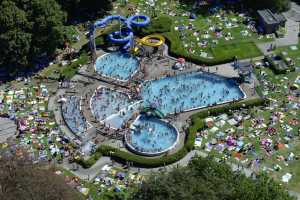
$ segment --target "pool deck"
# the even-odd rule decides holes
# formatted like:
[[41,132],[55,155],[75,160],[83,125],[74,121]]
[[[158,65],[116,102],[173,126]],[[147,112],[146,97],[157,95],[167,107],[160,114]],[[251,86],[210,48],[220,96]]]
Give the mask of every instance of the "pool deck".
[[[151,58],[143,58],[140,63],[140,69],[129,82],[120,81],[99,75],[95,70],[93,64],[86,65],[81,68],[78,73],[72,80],[75,84],[74,87],[62,90],[56,94],[63,95],[74,95],[82,97],[81,109],[87,121],[92,126],[86,132],[85,137],[81,138],[83,143],[91,140],[99,144],[106,144],[128,151],[123,143],[123,135],[130,130],[126,129],[114,130],[106,127],[97,121],[90,110],[90,98],[96,89],[100,86],[106,87],[130,94],[130,96],[134,98],[136,94],[135,91],[136,86],[146,80],[158,79],[164,76],[173,76],[189,72],[202,71],[211,73],[228,78],[238,78],[238,72],[232,65],[231,63],[207,67],[202,66],[191,63],[186,63],[186,68],[182,71],[172,69],[172,67],[176,61],[176,59],[166,56],[154,56]],[[175,126],[179,132],[179,141],[174,148],[166,153],[164,154],[172,154],[180,149],[184,145],[185,131],[184,131],[188,126],[190,116],[202,110],[209,109],[208,107],[180,113],[176,115],[170,115],[165,119]],[[239,86],[241,88],[248,98],[257,98],[258,96],[255,91],[255,85],[259,85],[259,83],[254,76],[252,83],[244,83]],[[55,113],[56,119],[60,124],[61,129],[71,136],[71,132],[61,120],[61,114],[59,111],[59,104],[53,99],[53,110],[58,109]],[[97,52],[97,56],[103,55],[107,53],[101,50]],[[130,124],[134,119],[130,119],[128,123]],[[59,99],[57,95],[55,99]]]

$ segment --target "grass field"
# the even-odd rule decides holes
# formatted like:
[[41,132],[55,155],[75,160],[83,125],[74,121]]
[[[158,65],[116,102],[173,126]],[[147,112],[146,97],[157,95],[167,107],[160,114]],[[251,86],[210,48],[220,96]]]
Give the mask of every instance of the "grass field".
[[[166,1],[158,0],[153,10],[148,8],[144,1],[136,0],[129,1],[137,6],[134,11],[152,16],[169,16],[172,20],[171,31],[163,34],[169,39],[171,43],[170,49],[177,54],[181,54],[186,57],[190,57],[197,58],[204,61],[215,60],[227,60],[236,56],[239,59],[255,57],[262,55],[260,51],[256,46],[255,43],[260,42],[272,41],[273,39],[269,37],[259,35],[251,30],[250,27],[243,23],[246,18],[243,14],[220,10],[213,14],[201,15],[200,13],[195,20],[190,20],[187,11],[190,10],[189,6],[182,4],[178,4],[174,1],[168,2],[168,6],[166,7]],[[221,29],[221,34],[217,35],[215,31],[216,28]],[[179,27],[183,27],[182,30],[177,30]]]
[[[260,70],[256,70],[257,76],[268,84],[263,86],[262,91],[270,101],[271,99],[270,108],[254,108],[249,110],[245,110],[243,115],[251,115],[250,119],[244,121],[238,126],[232,126],[227,122],[214,133],[207,129],[205,131],[207,136],[203,137],[202,145],[199,149],[203,150],[205,147],[205,143],[209,142],[218,137],[217,134],[222,132],[226,135],[231,135],[236,136],[244,142],[244,144],[252,144],[255,150],[243,155],[239,161],[234,157],[235,151],[233,150],[226,150],[221,152],[214,148],[208,153],[217,158],[221,159],[227,156],[230,162],[240,162],[245,164],[254,159],[258,158],[262,159],[261,163],[259,167],[259,171],[266,171],[271,176],[281,182],[282,176],[287,173],[292,173],[292,178],[288,184],[285,184],[288,188],[294,191],[300,192],[300,161],[296,159],[292,161],[287,161],[288,156],[292,153],[299,158],[300,144],[300,139],[298,133],[300,127],[299,123],[297,125],[290,125],[290,120],[295,118],[299,121],[300,110],[292,107],[298,101],[296,100],[292,101],[288,100],[288,96],[292,96],[292,94],[288,92],[288,85],[292,84],[299,74],[296,72],[290,72],[289,74],[279,75],[275,75],[269,68],[263,68]],[[284,148],[277,150],[272,149],[272,153],[268,155],[263,147],[261,143],[263,139],[271,139],[273,145],[277,142],[287,144]],[[272,125],[271,120],[271,116],[276,112],[280,112],[283,116],[281,120]],[[261,118],[266,127],[257,128],[253,127],[253,120]],[[273,127],[277,131],[272,135],[267,133],[267,127]],[[268,75],[265,77],[261,77],[260,74],[261,70]],[[274,167],[279,166],[283,169],[276,171]],[[292,140],[287,140],[287,135],[292,135]],[[230,129],[234,130],[232,134],[226,133]],[[291,129],[289,132],[285,127],[287,124]],[[279,158],[284,158],[283,160]]]
[[278,53],[282,53],[282,52],[286,53],[286,56],[292,58],[294,61],[297,67],[298,66],[299,68],[300,64],[300,43],[297,44],[299,45],[295,45],[296,49],[294,49],[290,46],[282,47],[277,48],[275,52]]

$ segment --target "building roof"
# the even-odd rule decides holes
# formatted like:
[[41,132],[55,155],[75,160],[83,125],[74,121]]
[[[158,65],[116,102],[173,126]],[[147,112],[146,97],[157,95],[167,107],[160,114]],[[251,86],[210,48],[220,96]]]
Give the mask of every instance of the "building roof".
[[286,22],[287,21],[284,15],[276,13],[274,15],[276,19],[280,22]]
[[257,11],[259,15],[264,21],[265,23],[270,24],[277,24],[278,22],[278,21],[274,16],[272,12],[268,9],[264,10],[259,10]]
[[287,21],[286,20],[285,17],[281,14],[275,14],[268,9],[264,9],[266,10],[258,10],[257,12],[260,17],[266,22],[264,23],[270,24],[268,25],[277,24],[283,22]]

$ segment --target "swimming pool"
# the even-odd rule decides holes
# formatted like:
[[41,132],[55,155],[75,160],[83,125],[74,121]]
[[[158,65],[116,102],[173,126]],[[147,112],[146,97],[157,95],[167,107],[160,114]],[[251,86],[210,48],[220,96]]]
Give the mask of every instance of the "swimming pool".
[[117,52],[116,53],[112,53],[106,54],[97,58],[95,65],[95,68],[96,72],[103,76],[109,77],[115,79],[123,81],[126,81],[130,79],[130,77],[134,75],[138,69],[139,65],[139,63],[137,59],[129,54]]
[[173,148],[176,144],[179,136],[178,132],[176,128],[170,124],[156,118],[148,117],[144,115],[140,115],[131,125],[131,133],[125,137],[127,146],[133,151],[144,155],[153,156],[161,154]]
[[242,98],[244,98],[244,94],[234,80],[203,72],[193,72],[170,77],[167,77],[157,80],[148,81],[142,84],[141,89],[141,96],[144,101],[144,107],[150,106],[159,109],[162,113],[167,114],[185,111],[208,106],[210,105],[223,103]]
[[95,92],[90,101],[90,106],[93,116],[99,121],[106,124],[108,126],[115,129],[121,128],[124,122],[126,122],[130,119],[134,112],[138,110],[141,105],[141,101],[132,102],[127,94],[114,90],[104,87],[98,87]]
[[81,112],[80,107],[80,97],[74,96],[70,96],[66,98],[67,100],[62,106],[62,114],[65,121],[70,130],[75,134],[79,136],[81,135],[87,130],[88,126],[86,119]]

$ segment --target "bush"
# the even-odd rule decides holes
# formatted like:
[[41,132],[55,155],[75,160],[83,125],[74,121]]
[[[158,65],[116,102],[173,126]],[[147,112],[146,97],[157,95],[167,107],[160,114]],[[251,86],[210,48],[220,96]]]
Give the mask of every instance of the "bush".
[[196,120],[198,118],[205,118],[209,116],[217,115],[221,113],[228,113],[230,109],[231,110],[236,110],[242,107],[245,108],[250,108],[248,107],[263,105],[266,101],[265,99],[257,98],[255,99],[243,100],[241,101],[227,104],[213,108],[210,108],[195,114],[195,115],[192,116],[192,121]]
[[82,158],[75,160],[75,162],[82,166],[84,168],[89,168],[94,165],[97,161],[98,160],[101,158],[102,154],[100,151],[102,149],[98,148],[94,154],[92,154],[92,156],[86,160],[85,160]]

